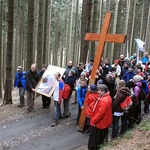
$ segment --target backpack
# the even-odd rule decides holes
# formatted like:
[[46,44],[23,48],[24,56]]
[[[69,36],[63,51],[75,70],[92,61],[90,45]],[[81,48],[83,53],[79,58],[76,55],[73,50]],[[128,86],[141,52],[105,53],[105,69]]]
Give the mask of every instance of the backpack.
[[65,84],[64,87],[64,89],[62,97],[64,99],[68,99],[70,95],[72,90],[70,86],[67,84]]
[[146,98],[146,94],[143,88],[140,88],[140,91],[138,97],[139,100],[145,100]]
[[126,96],[125,100],[120,104],[120,105],[123,111],[124,110],[125,111],[130,109],[133,103],[132,101],[132,97],[133,96],[130,95]]

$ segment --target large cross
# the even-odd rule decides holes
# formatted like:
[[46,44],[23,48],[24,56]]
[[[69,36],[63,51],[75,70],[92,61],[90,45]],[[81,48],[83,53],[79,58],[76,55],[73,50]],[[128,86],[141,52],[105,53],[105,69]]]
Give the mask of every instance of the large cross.
[[[85,40],[88,41],[97,41],[99,42],[98,45],[95,58],[94,61],[94,62],[91,73],[91,77],[89,83],[90,84],[95,83],[96,70],[97,70],[100,64],[100,63],[102,56],[104,50],[105,42],[120,43],[124,43],[125,41],[126,36],[123,34],[108,34],[108,31],[111,19],[112,13],[113,12],[107,12],[105,16],[104,23],[102,27],[101,33],[100,34],[92,33],[86,33]],[[85,101],[84,104],[84,109],[82,110],[78,125],[78,130],[83,131],[86,117],[85,115],[86,109],[87,108]],[[87,97],[87,93],[86,96],[85,100],[86,102]]]

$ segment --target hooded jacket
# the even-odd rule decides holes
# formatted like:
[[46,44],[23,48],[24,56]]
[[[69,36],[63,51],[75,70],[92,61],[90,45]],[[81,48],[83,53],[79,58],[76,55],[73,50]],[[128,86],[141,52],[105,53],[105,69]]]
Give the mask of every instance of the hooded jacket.
[[101,97],[98,99],[94,105],[92,112],[91,118],[90,120],[90,124],[91,126],[95,126],[100,129],[104,129],[109,127],[112,123],[112,99],[109,94],[109,92],[106,93]]
[[130,95],[130,89],[127,87],[123,87],[121,88],[117,91],[116,96],[113,103],[112,109],[113,113],[116,112],[123,112],[122,108],[121,108],[120,104],[125,100],[126,96]]
[[84,105],[85,95],[86,97],[86,92],[88,88],[88,86],[84,87],[79,87],[77,90],[77,98],[79,106],[82,107]]
[[128,71],[123,75],[122,79],[126,82],[127,82],[131,79],[133,79],[133,77],[137,74],[133,71]]
[[140,90],[142,86],[142,84],[140,80],[139,82],[137,82],[134,88],[134,94],[136,98],[137,102],[139,102],[138,99],[138,95],[139,97]]
[[88,94],[88,98],[86,99],[86,103],[88,106],[86,110],[86,116],[91,117],[92,112],[95,102],[98,100],[99,96],[98,92],[91,92]]

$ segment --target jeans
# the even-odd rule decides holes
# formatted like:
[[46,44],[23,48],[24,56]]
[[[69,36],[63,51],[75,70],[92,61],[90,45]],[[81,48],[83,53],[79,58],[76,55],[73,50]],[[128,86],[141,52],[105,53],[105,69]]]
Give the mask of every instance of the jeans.
[[60,103],[59,105],[58,101],[54,101],[55,114],[54,115],[54,120],[56,120],[56,121],[61,118],[61,112]]
[[127,118],[125,112],[123,116],[113,116],[113,120],[112,133],[112,138],[118,137],[117,136],[119,128],[119,120],[121,117],[121,127],[120,134],[122,134],[126,131],[127,127]]

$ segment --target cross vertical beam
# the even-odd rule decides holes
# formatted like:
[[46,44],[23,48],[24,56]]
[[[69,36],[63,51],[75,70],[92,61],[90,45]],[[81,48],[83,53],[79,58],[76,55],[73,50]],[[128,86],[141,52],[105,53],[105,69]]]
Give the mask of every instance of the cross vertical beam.
[[[126,36],[122,34],[107,34],[109,29],[111,19],[112,15],[112,12],[107,12],[105,16],[104,23],[102,27],[101,33],[99,34],[91,33],[87,33],[85,37],[85,40],[97,41],[99,42],[98,45],[96,52],[96,57],[95,55],[94,63],[92,68],[91,77],[89,83],[90,84],[94,84],[96,79],[95,80],[96,72],[96,71],[98,68],[99,67],[102,56],[104,50],[105,42],[112,42],[119,43],[123,43],[125,42],[125,38]],[[85,101],[84,103],[84,109],[82,110],[78,125],[78,130],[83,131],[86,117],[85,115],[86,109],[87,108]],[[86,95],[85,100],[86,102],[87,96],[88,92],[87,94],[86,92]]]

